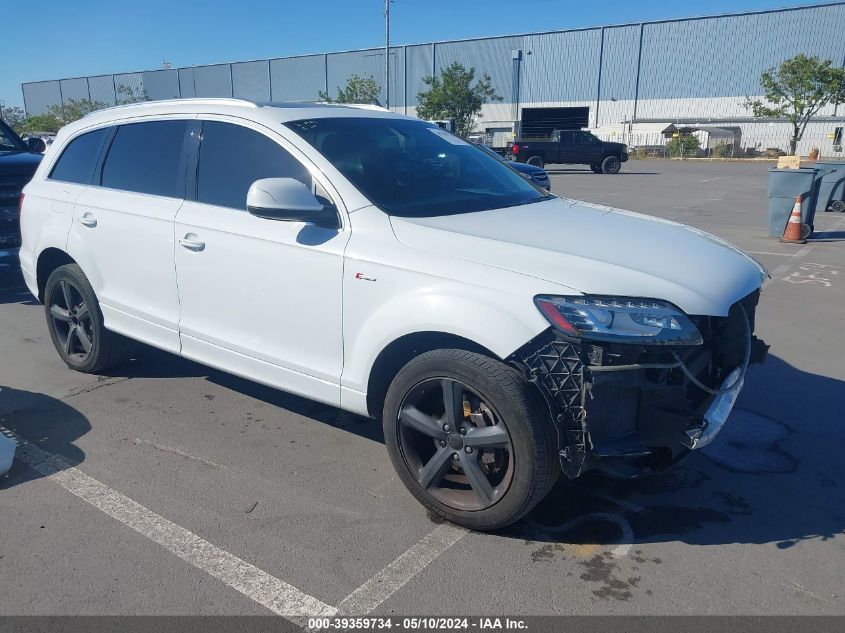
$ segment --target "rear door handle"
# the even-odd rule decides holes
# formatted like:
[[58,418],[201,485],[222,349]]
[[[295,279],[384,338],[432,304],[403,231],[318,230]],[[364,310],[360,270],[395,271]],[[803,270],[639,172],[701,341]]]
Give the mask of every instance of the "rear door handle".
[[180,245],[188,250],[194,251],[196,252],[204,250],[205,246],[205,243],[199,240],[193,239],[186,235],[185,237],[178,240]]
[[97,220],[90,213],[86,213],[81,217],[79,218],[79,222],[83,225],[87,227],[91,227],[92,228],[97,226]]

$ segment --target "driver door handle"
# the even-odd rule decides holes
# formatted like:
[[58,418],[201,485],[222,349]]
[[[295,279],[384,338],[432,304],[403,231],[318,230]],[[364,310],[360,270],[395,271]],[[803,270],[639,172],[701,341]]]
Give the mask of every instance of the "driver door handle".
[[86,212],[84,215],[79,218],[79,222],[83,225],[87,227],[92,227],[90,228],[96,227],[97,221],[92,214]]
[[190,237],[186,236],[178,240],[179,244],[183,247],[189,250],[197,252],[204,250],[205,246],[205,243],[199,240],[188,238]]

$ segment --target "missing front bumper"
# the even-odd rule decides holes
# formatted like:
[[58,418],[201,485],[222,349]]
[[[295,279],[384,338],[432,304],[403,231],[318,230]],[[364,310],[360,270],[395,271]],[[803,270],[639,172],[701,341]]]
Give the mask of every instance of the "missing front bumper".
[[722,428],[727,420],[735,404],[744,383],[744,377],[740,376],[741,369],[736,367],[726,378],[722,385],[722,390],[731,385],[734,385],[730,389],[716,396],[704,414],[700,424],[689,426],[684,433],[685,437],[684,444],[690,449],[698,449],[704,447],[712,441]]
[[[557,434],[561,469],[567,477],[574,478],[590,469],[598,469],[621,477],[632,477],[668,466],[688,453],[709,443],[724,425],[743,385],[735,372],[742,359],[747,330],[743,322],[741,336],[737,333],[736,310],[732,308],[730,317],[719,320],[703,317],[699,325],[701,329],[708,327],[705,345],[678,350],[686,367],[704,384],[732,388],[715,396],[703,391],[690,382],[665,350],[651,347],[596,345],[563,337],[550,330],[525,345],[511,360],[521,368],[547,401]],[[768,348],[762,341],[752,338],[751,364],[764,360]],[[742,300],[752,327],[757,300],[757,292]]]

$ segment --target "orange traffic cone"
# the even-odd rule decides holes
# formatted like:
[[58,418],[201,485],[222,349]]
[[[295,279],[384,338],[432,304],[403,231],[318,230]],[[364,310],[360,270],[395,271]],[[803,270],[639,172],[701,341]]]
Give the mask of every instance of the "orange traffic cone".
[[802,195],[799,194],[796,198],[796,200],[785,228],[783,236],[779,242],[788,243],[805,244],[807,240],[802,238],[802,219],[801,215],[802,199]]

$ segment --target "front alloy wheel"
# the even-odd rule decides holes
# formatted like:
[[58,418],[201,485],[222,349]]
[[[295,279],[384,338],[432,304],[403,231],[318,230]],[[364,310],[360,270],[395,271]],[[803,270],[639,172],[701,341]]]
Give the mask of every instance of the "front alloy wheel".
[[540,396],[517,369],[490,357],[459,349],[442,349],[424,353],[408,362],[393,379],[385,398],[383,424],[387,449],[399,477],[412,494],[429,510],[457,524],[474,529],[486,530],[500,528],[516,521],[541,500],[552,487],[560,472],[553,427]]
[[447,506],[464,510],[482,510],[495,504],[507,490],[513,476],[513,452],[510,436],[503,421],[481,398],[460,381],[447,378],[425,380],[413,388],[406,397],[399,413],[399,445],[407,468],[416,475],[417,481],[431,496]]

